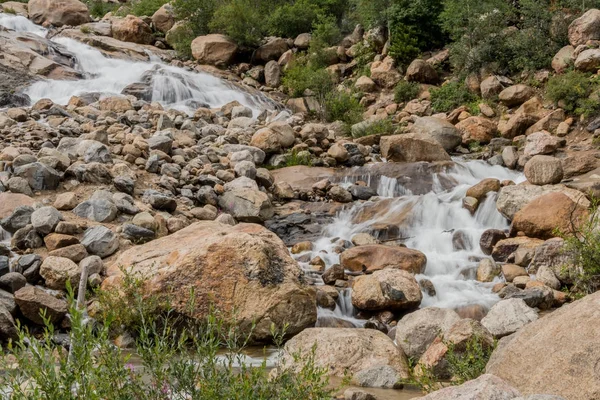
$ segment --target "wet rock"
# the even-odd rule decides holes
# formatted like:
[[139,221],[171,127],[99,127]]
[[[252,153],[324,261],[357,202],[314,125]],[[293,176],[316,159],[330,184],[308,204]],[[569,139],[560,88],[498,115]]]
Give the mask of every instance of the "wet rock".
[[344,390],[344,400],[377,400],[377,398],[373,395],[363,390],[352,388]]
[[490,192],[498,192],[501,187],[499,179],[489,178],[483,180],[479,183],[471,187],[467,190],[466,195],[467,196],[475,198],[480,201]]
[[420,304],[422,297],[420,287],[412,274],[406,271],[395,269],[383,269],[385,270],[375,271],[373,274],[360,276],[353,281],[352,304],[356,307],[363,310],[399,310],[414,309]]
[[477,271],[477,281],[482,282],[492,282],[500,274],[501,268],[491,259],[486,258],[486,259],[481,260],[478,266]]
[[427,307],[405,315],[398,323],[396,331],[396,342],[400,348],[402,348],[407,356],[418,359],[441,332],[442,334],[451,328],[453,324],[460,320],[459,316],[454,310],[431,307]]
[[40,288],[32,286],[27,286],[15,292],[15,301],[23,315],[32,322],[39,325],[44,325],[44,322],[39,313],[44,311],[46,316],[51,323],[55,324],[61,321],[67,313],[68,307],[67,302],[56,298]]
[[381,245],[366,245],[352,248],[345,250],[340,256],[340,263],[344,269],[356,272],[372,272],[388,268],[405,270],[416,274],[421,273],[425,267],[427,260],[424,254],[417,250],[409,249],[401,247],[396,247]]
[[481,250],[487,255],[491,255],[494,247],[500,240],[506,239],[507,235],[504,231],[496,229],[489,229],[484,231],[481,237],[479,242]]
[[84,234],[81,240],[81,244],[85,246],[87,251],[91,254],[104,258],[113,254],[119,249],[119,241],[117,236],[109,229],[103,226],[96,226],[87,229]]
[[494,305],[480,323],[485,327],[497,338],[503,337],[511,334],[517,331],[526,325],[538,319],[536,311],[531,308],[521,299],[510,299],[506,300],[502,300]]
[[323,273],[322,278],[325,284],[331,285],[336,283],[336,281],[345,279],[345,272],[343,267],[339,264],[335,264],[329,268]]

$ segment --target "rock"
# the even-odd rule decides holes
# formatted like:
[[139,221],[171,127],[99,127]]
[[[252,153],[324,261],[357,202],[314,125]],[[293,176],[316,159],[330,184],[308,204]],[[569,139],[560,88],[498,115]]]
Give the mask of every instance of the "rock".
[[406,73],[406,80],[410,82],[411,81],[428,84],[436,84],[439,78],[437,72],[434,67],[425,61],[420,59],[415,59],[409,66]]
[[296,47],[300,49],[308,49],[310,42],[312,38],[312,34],[310,33],[302,33],[298,35],[294,41],[294,47]]
[[45,207],[42,207],[34,211],[31,215],[31,222],[36,231],[43,235],[47,235],[54,231],[59,222],[63,219],[61,214],[56,208],[49,206]]
[[115,39],[123,41],[141,44],[152,44],[154,40],[150,26],[147,24],[140,18],[133,15],[128,15],[123,18],[116,18],[112,20],[112,34]]
[[154,190],[149,189],[144,192],[143,198],[144,202],[150,204],[154,209],[167,211],[168,212],[174,212],[177,208],[177,203],[175,199],[171,195]]
[[271,124],[267,128],[263,128],[255,132],[253,136],[252,135],[251,145],[262,150],[267,154],[278,153],[292,146],[295,142],[295,137],[293,129],[288,124],[276,122]]
[[404,270],[416,274],[423,273],[427,261],[426,257],[421,251],[400,247],[395,247],[375,244],[355,247],[345,250],[340,256],[340,263],[344,269],[355,272],[365,272],[369,273],[387,268]]
[[600,339],[600,333],[594,323],[600,316],[600,292],[597,292],[562,308],[524,327],[511,337],[503,340],[493,354],[485,370],[506,380],[517,388],[524,394],[545,393],[562,396],[571,400],[584,400],[596,398],[600,393],[600,382],[595,371],[600,354],[600,349],[595,345]]
[[506,299],[495,304],[481,322],[484,327],[490,331],[494,337],[498,338],[506,336],[518,331],[526,325],[538,319],[536,311],[528,306],[522,299]]
[[574,63],[575,69],[580,71],[589,72],[596,71],[600,65],[600,49],[589,49],[581,52],[577,57]]
[[91,254],[104,258],[113,254],[119,249],[119,241],[117,236],[109,229],[103,226],[94,226],[86,230],[80,243],[85,246],[87,251]]
[[82,270],[87,268],[89,275],[98,274],[104,274],[104,265],[101,258],[97,256],[89,256],[80,261],[79,265]]
[[575,59],[574,52],[575,54],[575,49],[572,45],[567,45],[560,49],[558,53],[554,57],[552,61],[552,67],[556,73],[562,73],[566,71],[573,66]]
[[381,155],[389,161],[396,162],[414,162],[425,161],[429,162],[444,161],[451,161],[450,156],[438,142],[430,136],[416,133],[406,133],[408,134],[385,136],[380,139]]
[[569,27],[568,34],[570,44],[575,47],[586,44],[590,40],[600,40],[600,10],[596,9],[590,9],[580,17],[574,20]]
[[13,317],[9,311],[5,306],[1,305],[0,308],[0,338],[4,341],[13,340],[17,341],[19,338],[18,331],[15,324]]
[[505,262],[513,255],[515,255],[522,251],[530,252],[535,251],[535,248],[543,243],[543,241],[539,239],[530,238],[523,236],[505,239],[498,242],[494,247],[492,254],[492,256],[496,262]]
[[489,178],[483,180],[479,183],[469,188],[466,193],[466,196],[475,198],[480,201],[485,198],[486,195],[490,192],[498,192],[501,187],[499,179]]
[[451,328],[460,318],[458,314],[453,310],[434,307],[426,307],[406,315],[398,322],[396,333],[396,342],[401,349],[403,349],[407,357],[417,359],[421,356],[440,333],[443,334]]
[[31,224],[31,217],[34,211],[33,207],[27,206],[20,206],[15,208],[11,214],[0,221],[0,225],[1,225],[3,229],[11,233],[14,233],[18,230],[30,224]]
[[275,88],[280,86],[281,82],[281,69],[277,61],[269,61],[265,66],[264,74],[265,76],[265,83],[267,86]]
[[525,102],[535,95],[535,91],[530,87],[526,85],[521,84],[517,84],[509,87],[503,90],[499,95],[499,100],[505,105],[510,108],[523,104]]
[[142,243],[155,238],[156,234],[153,230],[147,229],[137,225],[131,224],[124,224],[122,228],[122,235],[135,243]]
[[504,264],[501,269],[506,281],[509,282],[513,282],[514,278],[525,276],[529,276],[526,270],[522,267],[517,265],[511,264]]
[[417,133],[426,134],[430,136],[434,139],[448,152],[452,151],[462,143],[462,135],[452,124],[442,119],[434,117],[421,117],[416,119],[416,120],[412,127],[412,130]]
[[[513,293],[508,294],[503,298],[508,299],[522,299],[530,308],[538,308],[541,310],[546,310],[551,308],[555,302],[554,291],[548,287],[542,286],[525,287],[529,284],[534,281],[530,281],[528,276],[524,277],[515,278],[515,286],[526,289]],[[520,279],[523,279],[527,283],[520,285],[516,282]]]
[[26,278],[21,274],[17,272],[10,272],[0,277],[0,288],[9,292],[10,293],[14,293],[20,289],[26,286],[27,282]]
[[345,147],[341,144],[337,143],[335,143],[328,149],[327,154],[336,160],[336,162],[342,164],[346,162],[350,157],[349,153]]
[[373,92],[377,90],[377,84],[370,78],[366,76],[361,76],[356,80],[355,85],[355,87],[360,91],[365,93],[369,93]]
[[73,211],[73,213],[80,217],[89,219],[90,220],[98,222],[104,222],[104,223],[113,221],[117,215],[117,208],[113,203],[104,199],[93,199],[80,203]]
[[219,199],[219,206],[228,213],[232,215],[236,220],[246,222],[263,222],[273,217],[274,213],[273,205],[266,194],[257,190],[249,188],[239,188],[225,192]]
[[552,269],[549,266],[543,265],[537,270],[536,276],[536,280],[551,288],[551,289],[558,290],[562,287],[561,283]]
[[527,236],[532,237],[547,239],[554,237],[556,229],[566,233],[572,232],[573,227],[579,227],[587,220],[588,214],[587,208],[581,204],[576,203],[566,195],[562,193],[549,193],[535,199],[514,215],[512,230],[525,233]]
[[68,310],[68,306],[66,301],[58,299],[40,288],[32,286],[27,286],[15,292],[15,301],[18,306],[21,313],[28,319],[38,325],[44,325],[44,321],[39,314],[43,311],[51,323],[56,324],[64,318]]
[[345,272],[343,267],[339,264],[335,264],[329,268],[323,273],[322,278],[325,284],[329,285],[333,285],[336,281],[340,280],[344,280],[345,276]]
[[166,34],[175,24],[175,19],[173,7],[171,4],[167,3],[157,10],[152,16],[152,23],[156,30]]
[[316,351],[319,356],[315,358],[315,367],[324,369],[327,375],[342,377],[347,373],[355,383],[359,374],[367,374],[371,371],[382,372],[382,368],[387,367],[396,372],[396,378],[394,384],[404,378],[408,377],[408,367],[407,360],[401,349],[397,348],[391,339],[381,332],[369,329],[335,328],[308,328],[287,342],[284,348],[284,362],[286,366],[294,369],[302,367],[300,360],[295,361],[291,354],[310,354],[312,348],[316,344]]
[[502,188],[499,193],[497,201],[497,208],[500,213],[508,219],[512,220],[515,214],[526,205],[538,197],[548,193],[560,192],[565,194],[575,202],[588,209],[590,204],[583,194],[577,190],[569,189],[561,185],[547,186],[525,185],[510,185]]
[[370,245],[375,244],[379,244],[378,240],[373,236],[371,234],[365,233],[359,233],[354,235],[351,239],[352,244],[356,246]]
[[352,304],[356,307],[362,310],[409,310],[418,307],[422,298],[420,287],[413,275],[406,271],[395,269],[383,269],[385,270],[375,271],[373,274],[360,276],[355,279],[353,284],[352,299]]
[[373,395],[369,393],[359,389],[353,388],[349,388],[344,391],[344,400],[377,400],[377,398]]
[[71,210],[76,207],[79,202],[78,197],[75,193],[71,192],[67,192],[58,195],[54,203],[54,207],[59,210]]
[[59,186],[62,175],[54,169],[39,162],[35,162],[15,168],[14,173],[15,176],[25,179],[33,190],[39,191],[42,190],[56,190]]
[[527,136],[524,152],[525,156],[534,156],[539,155],[552,154],[564,143],[564,139],[561,139],[555,136],[553,136],[548,132],[543,131],[539,132],[536,132]]
[[[145,295],[169,296],[176,312],[198,320],[204,318],[212,306],[218,308],[227,319],[236,310],[237,321],[242,329],[249,330],[254,322],[253,338],[257,340],[271,340],[271,323],[280,328],[286,323],[290,323],[287,333],[293,335],[314,324],[316,320],[316,303],[314,290],[302,284],[300,279],[301,271],[283,243],[276,235],[259,225],[251,224],[226,225],[210,221],[203,221],[191,225],[173,234],[127,250],[108,268],[104,288],[119,286],[122,278],[121,266],[130,271],[135,270],[146,276]],[[191,288],[195,290],[196,300],[194,309],[189,308],[189,295]]]
[[480,239],[480,247],[483,252],[487,255],[491,255],[494,247],[500,240],[506,239],[506,234],[504,231],[496,229],[487,229],[482,235]]
[[483,99],[493,99],[503,91],[504,87],[497,76],[492,75],[482,81],[480,85],[480,89],[481,93]]
[[477,281],[482,282],[491,282],[501,273],[501,268],[497,266],[493,259],[485,259],[481,260],[478,266],[476,276]]
[[382,61],[376,61],[371,64],[371,79],[381,87],[386,88],[391,88],[395,87],[402,78],[399,72],[395,67],[395,63],[393,59],[388,56]]
[[271,38],[268,42],[260,46],[254,53],[252,57],[254,61],[266,63],[272,60],[277,61],[289,48],[287,40],[282,38]]
[[32,225],[28,225],[15,232],[11,239],[11,246],[21,250],[34,249],[38,248],[43,246],[43,240]]
[[[87,251],[83,245],[78,243],[59,248],[48,253],[49,256],[60,257],[69,259],[74,262],[78,262],[87,257],[88,255]],[[77,240],[76,237],[72,239]],[[47,238],[51,236],[50,234]]]
[[488,144],[494,137],[497,130],[496,124],[492,121],[481,117],[470,117],[456,124],[456,127],[462,135],[462,143],[467,145],[473,142],[478,142],[481,144]]
[[229,65],[233,60],[238,48],[236,44],[224,35],[218,34],[209,34],[211,35],[200,36],[193,40],[191,47],[193,56],[199,63],[219,66],[222,65]]
[[30,0],[28,4],[29,18],[35,23],[40,25],[45,24],[49,24],[58,27],[66,25],[76,26],[91,21],[87,6],[83,3],[77,0]]
[[75,291],[78,287],[81,273],[81,269],[76,263],[71,260],[66,258],[49,256],[43,262],[40,269],[40,274],[44,279],[47,287],[51,289],[60,290],[65,290],[67,281],[70,281],[72,287]]
[[329,189],[328,195],[333,201],[341,203],[348,203],[352,202],[353,198],[350,192],[342,187],[337,185],[333,185],[330,190]]
[[44,238],[44,242],[48,250],[51,251],[80,243],[76,237],[68,235],[57,233],[51,233]]
[[354,199],[363,200],[368,200],[372,198],[373,197],[378,195],[377,191],[368,186],[356,185],[354,185],[349,188],[349,191]]
[[399,388],[403,385],[399,381],[399,376],[396,370],[390,366],[382,365],[370,369],[357,372],[352,381],[357,385],[363,387]]
[[520,392],[501,379],[493,375],[485,374],[474,380],[469,381],[459,386],[451,386],[435,392],[421,398],[421,400],[510,400],[515,399],[521,395]]

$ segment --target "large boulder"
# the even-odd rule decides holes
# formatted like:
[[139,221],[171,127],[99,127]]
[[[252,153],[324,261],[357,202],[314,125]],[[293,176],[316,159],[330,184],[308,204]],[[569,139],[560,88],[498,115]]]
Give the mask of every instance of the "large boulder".
[[230,214],[239,221],[246,222],[263,222],[274,216],[274,208],[267,194],[253,188],[243,188],[241,187],[226,191],[219,199],[219,206],[226,212]]
[[396,86],[402,77],[398,70],[396,68],[394,60],[388,56],[382,61],[377,61],[371,64],[371,79],[381,87],[386,88],[392,88]]
[[269,125],[270,126],[257,130],[252,137],[250,145],[258,148],[262,150],[267,154],[276,153],[293,146],[295,142],[295,136],[293,128],[289,124],[282,122],[274,122]]
[[406,134],[387,136],[382,137],[380,141],[381,155],[389,161],[396,162],[414,162],[425,161],[429,162],[444,161],[451,161],[450,157],[441,144],[429,135],[421,133],[408,133]]
[[400,310],[413,309],[419,306],[422,296],[420,287],[413,275],[406,271],[395,269],[384,269],[369,275],[358,276],[353,283],[352,300],[352,304],[359,309],[372,311],[381,310]]
[[16,304],[18,305],[20,311],[26,318],[39,325],[44,325],[44,319],[39,315],[43,312],[45,316],[51,323],[55,324],[61,321],[68,311],[68,305],[65,300],[59,299],[40,288],[33,286],[25,286],[17,291],[14,295]]
[[482,325],[494,336],[500,338],[511,334],[517,331],[526,325],[538,319],[537,312],[531,308],[521,299],[509,299],[502,300],[494,305],[485,317],[481,321]]
[[406,248],[374,244],[353,247],[344,251],[340,256],[340,264],[347,270],[354,272],[365,272],[369,273],[387,268],[400,269],[416,274],[423,273],[427,260],[426,256],[420,251]]
[[473,142],[478,142],[482,144],[487,144],[493,139],[497,131],[497,127],[495,123],[488,119],[480,117],[470,117],[456,124],[456,127],[462,135],[462,143],[467,145]]
[[87,6],[83,3],[77,0],[30,0],[28,4],[29,15],[31,20],[37,24],[49,24],[59,27],[65,25],[70,25],[75,26],[92,21]]
[[152,23],[155,28],[159,31],[166,34],[175,24],[175,19],[173,7],[169,2],[155,12],[152,17]]
[[453,310],[434,307],[427,307],[406,315],[398,322],[395,339],[399,347],[403,349],[406,355],[411,358],[418,359],[427,349],[439,334],[443,334],[451,328],[456,322],[460,320],[460,316]]
[[487,366],[487,372],[499,376],[517,388],[525,395],[539,393],[558,395],[570,400],[584,400],[600,398],[600,380],[598,376],[598,360],[600,360],[600,331],[596,322],[600,319],[600,291],[562,308],[524,327],[514,335],[501,341],[499,346],[494,352]]
[[449,152],[453,150],[462,143],[462,136],[455,126],[443,119],[432,117],[421,117],[416,120],[412,128],[413,131],[417,133],[426,134],[430,136],[442,145],[445,150]]
[[600,40],[600,10],[596,9],[590,9],[580,17],[574,20],[569,27],[568,34],[570,44],[575,47],[586,44],[590,40]]
[[536,185],[541,185],[556,184],[561,182],[563,178],[563,172],[561,160],[552,156],[536,155],[527,162],[524,169],[525,176],[530,183]]
[[141,18],[131,15],[129,15],[124,18],[117,19],[113,19],[112,26],[112,34],[115,39],[127,42],[142,44],[151,44],[154,40],[150,26],[144,22]]
[[360,381],[361,375],[382,371],[391,372],[393,379],[387,384],[377,386],[393,387],[402,379],[408,378],[408,364],[407,359],[402,350],[396,347],[391,339],[383,333],[375,330],[365,329],[339,328],[311,328],[304,331],[287,342],[284,348],[283,361],[287,367],[302,368],[302,358],[297,359],[293,356],[300,354],[308,356],[316,344],[315,366],[324,369],[328,375],[342,377],[348,374],[356,384]]
[[590,206],[590,202],[586,198],[584,194],[577,190],[567,188],[561,185],[548,185],[544,186],[528,185],[510,185],[502,188],[499,193],[496,206],[499,212],[508,219],[512,220],[515,214],[536,198],[548,193],[559,192],[563,193],[577,203],[587,208]]
[[[249,224],[227,225],[211,221],[203,221],[189,226],[171,235],[125,251],[107,270],[108,279],[102,284],[105,288],[117,286],[122,283],[121,265],[129,272],[136,271],[145,277],[144,291],[146,295],[168,296],[175,310],[191,318],[204,319],[213,305],[226,316],[231,316],[234,312],[241,327],[249,331],[254,323],[253,337],[257,340],[271,340],[271,323],[281,328],[288,322],[288,334],[293,335],[314,324],[316,320],[316,298],[314,290],[304,285],[301,279],[302,271],[291,257],[285,245],[276,235],[259,225]],[[193,289],[196,296],[195,307],[190,308],[190,293]]]
[[600,66],[600,49],[588,49],[581,52],[577,57],[574,63],[575,68],[580,71],[589,72],[593,72],[597,70]]
[[517,399],[521,395],[519,391],[506,382],[496,376],[489,374],[484,374],[476,379],[467,382],[459,386],[451,386],[435,392],[421,398],[421,400],[508,400]]
[[559,138],[550,134],[549,132],[545,131],[540,131],[528,135],[526,141],[524,151],[525,156],[533,156],[540,155],[553,154],[560,146],[564,144],[564,139]]
[[439,78],[438,74],[435,68],[430,64],[424,60],[419,59],[415,59],[409,66],[406,73],[406,80],[429,84],[436,84]]
[[554,237],[556,228],[565,233],[571,233],[574,227],[578,227],[585,222],[589,214],[587,208],[581,204],[579,204],[563,193],[556,192],[543,195],[535,199],[529,203],[514,215],[512,230],[518,232],[523,232],[526,236],[544,239],[548,239]]
[[551,64],[554,71],[558,73],[562,73],[572,67],[575,60],[574,54],[576,49],[571,45],[567,45],[560,49],[558,53],[554,57]]
[[262,45],[254,52],[253,59],[258,62],[266,63],[272,60],[278,60],[289,48],[287,40],[282,38],[271,38],[268,42]]
[[532,88],[526,85],[521,84],[517,84],[509,87],[503,90],[499,95],[499,99],[502,103],[508,107],[512,107],[517,106],[522,104],[534,96],[535,92]]
[[226,36],[219,34],[208,34],[210,35],[200,36],[193,40],[191,44],[192,55],[199,63],[219,66],[224,65],[229,65],[233,59],[238,49],[236,44]]

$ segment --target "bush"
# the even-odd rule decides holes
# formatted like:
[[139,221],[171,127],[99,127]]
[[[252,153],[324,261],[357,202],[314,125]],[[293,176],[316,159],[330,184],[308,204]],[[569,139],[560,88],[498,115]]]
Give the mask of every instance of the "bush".
[[326,95],[323,106],[325,111],[325,117],[328,122],[341,121],[348,125],[353,125],[363,120],[362,116],[364,109],[360,103],[356,95],[342,91],[333,91]]
[[212,19],[217,7],[221,3],[217,0],[172,0],[171,5],[172,3],[175,15],[178,20],[184,20],[188,22],[188,26],[191,30],[194,37],[190,39],[190,43],[197,36],[204,35],[210,33],[209,24]]
[[309,90],[323,100],[326,94],[333,90],[334,85],[333,78],[330,73],[326,70],[310,64],[306,57],[300,57],[294,61],[286,71],[283,80],[283,84],[288,90],[293,98],[303,96],[306,90]]
[[[315,349],[307,354],[292,354],[302,366],[293,371],[280,360],[276,364],[278,374],[270,375],[265,363],[259,366],[249,366],[244,363],[244,348],[248,340],[233,323],[227,323],[216,310],[198,324],[185,323],[170,312],[160,317],[144,312],[141,298],[131,305],[143,316],[137,332],[134,351],[141,359],[139,368],[130,363],[131,357],[110,342],[110,332],[115,319],[104,319],[96,327],[73,303],[73,292],[69,293],[71,325],[69,354],[55,342],[54,328],[46,319],[46,329],[41,337],[36,337],[21,328],[17,340],[8,347],[12,357],[3,357],[0,385],[11,392],[10,398],[14,400],[80,399],[93,400],[116,400],[131,399],[142,400],[194,398],[211,400],[230,399],[306,399],[323,400],[332,398],[335,390],[330,388],[325,369],[315,367]],[[274,332],[277,344],[280,348],[284,332]]]
[[101,0],[86,0],[85,3],[88,7],[91,16],[98,18],[104,17],[107,13],[111,12],[115,12],[120,6],[119,4],[107,3]]
[[446,359],[449,371],[452,376],[452,381],[454,385],[460,385],[466,382],[477,378],[485,373],[485,369],[494,349],[497,344],[490,345],[481,337],[475,335],[466,342],[466,348],[459,351],[453,343],[446,343],[448,350],[446,354]]
[[370,44],[366,44],[363,42],[359,42],[355,47],[355,54],[354,61],[356,65],[355,69],[356,73],[355,74],[359,76],[362,75],[370,77],[371,73],[370,69],[370,65],[373,61],[377,53]]
[[440,87],[430,91],[431,97],[431,104],[432,108],[435,113],[447,112],[466,104],[472,103],[477,101],[477,96],[471,93],[463,82],[453,81],[455,82],[450,82]]
[[320,8],[308,0],[300,0],[291,4],[285,4],[275,10],[269,17],[268,22],[270,34],[283,37],[294,38],[303,33],[311,32],[313,25],[317,20],[321,12]]
[[403,80],[401,80],[396,87],[394,93],[394,101],[397,103],[404,103],[414,99],[418,97],[421,90],[421,86],[416,82],[410,82]]
[[139,16],[151,16],[159,9],[165,4],[169,2],[169,0],[135,0],[131,2],[129,12],[134,15]]
[[395,134],[395,128],[392,123],[391,119],[382,119],[384,120],[370,121],[366,121],[359,125],[355,125],[352,130],[352,136],[355,138],[368,136],[375,135],[382,135],[380,136]]
[[558,105],[559,103],[566,111],[576,113],[574,114],[588,116],[599,109],[600,104],[594,99],[589,99],[595,87],[595,82],[591,80],[588,74],[576,71],[571,71],[561,75],[556,75],[550,78],[546,87],[546,93],[549,99]]
[[286,160],[285,165],[287,167],[297,166],[301,165],[306,166],[312,166],[312,161],[310,153],[307,151],[292,150],[286,154],[285,159]]
[[251,0],[233,0],[217,8],[209,24],[210,31],[225,34],[242,46],[257,46],[265,34],[263,16]]

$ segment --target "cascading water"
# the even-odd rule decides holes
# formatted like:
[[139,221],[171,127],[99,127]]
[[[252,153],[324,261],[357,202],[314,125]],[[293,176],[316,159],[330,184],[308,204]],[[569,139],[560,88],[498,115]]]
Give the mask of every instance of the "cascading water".
[[[496,193],[490,193],[480,205],[475,215],[463,208],[462,201],[468,188],[488,177],[519,182],[524,179],[520,174],[479,161],[464,162],[458,161],[446,172],[434,174],[432,189],[428,194],[414,195],[394,179],[386,177],[378,177],[378,195],[386,198],[355,205],[339,214],[331,224],[324,229],[323,237],[315,243],[309,255],[302,253],[295,257],[307,259],[318,256],[325,261],[327,268],[339,262],[339,254],[334,251],[340,240],[349,240],[359,232],[373,232],[372,227],[378,224],[387,224],[401,216],[402,223],[398,227],[398,236],[407,247],[422,251],[427,257],[427,265],[423,274],[416,276],[417,280],[429,279],[437,289],[434,297],[424,293],[421,307],[434,306],[454,309],[477,304],[489,308],[499,299],[490,291],[493,284],[477,282],[473,273],[479,259],[485,257],[479,246],[480,235],[488,228],[508,229],[508,222],[496,209]],[[335,317],[355,322],[353,309],[339,303],[347,300],[338,300],[338,306],[334,311],[319,309],[319,316]],[[369,220],[360,222],[359,214],[377,201],[386,201],[384,210]],[[371,184],[371,177],[363,176],[358,179]],[[454,182],[450,187],[442,182]],[[304,264],[303,268],[310,269],[310,265]],[[347,180],[343,184],[353,183]]]
[[[275,103],[260,93],[253,94],[219,78],[206,73],[188,71],[182,68],[166,65],[150,54],[151,62],[145,62],[108,58],[96,49],[73,39],[62,37],[56,37],[51,40],[73,54],[77,60],[77,68],[86,79],[80,80],[44,80],[34,83],[24,92],[35,102],[43,98],[48,98],[59,104],[67,104],[71,97],[87,93],[100,93],[107,96],[118,95],[129,85],[150,80],[151,88],[151,95],[149,100],[158,102],[166,107],[192,113],[201,105],[210,108],[217,108],[235,100],[251,108],[256,116],[262,109],[274,107]],[[45,38],[47,31],[23,17],[0,13],[0,26],[19,32],[30,32]]]

